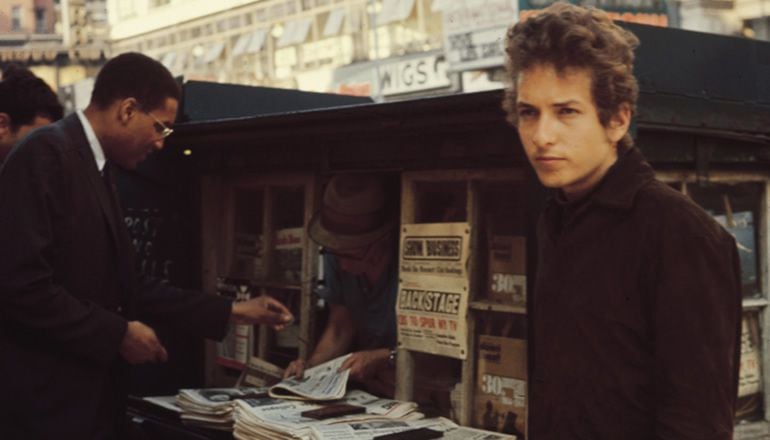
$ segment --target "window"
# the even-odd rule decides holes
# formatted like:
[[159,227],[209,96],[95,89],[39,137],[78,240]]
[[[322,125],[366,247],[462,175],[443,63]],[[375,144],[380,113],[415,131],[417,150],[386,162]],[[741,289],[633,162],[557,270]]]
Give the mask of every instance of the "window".
[[724,227],[734,236],[737,242],[741,266],[742,292],[745,299],[756,299],[762,297],[762,292],[758,268],[759,262],[758,255],[759,233],[758,228],[761,209],[760,201],[764,186],[755,182],[730,184],[724,183],[712,183],[707,186],[693,185],[687,185],[687,191],[691,198],[708,212]]
[[[317,266],[317,256],[308,254],[315,246],[310,244],[304,232],[304,225],[314,210],[312,203],[314,185],[311,176],[291,176],[280,175],[228,179],[225,198],[214,188],[207,189],[203,198],[206,213],[223,212],[223,216],[203,214],[203,221],[215,226],[203,240],[218,248],[218,259],[209,261],[218,279],[210,281],[210,289],[223,296],[244,297],[269,294],[287,305],[297,319],[279,334],[266,326],[236,328],[223,342],[217,345],[217,355],[213,362],[232,369],[240,369],[252,357],[257,357],[282,367],[298,357],[307,356],[308,346],[306,341],[311,340],[313,320],[311,312],[313,283],[307,282]],[[227,374],[227,369],[214,369],[214,374],[223,377]]]
[[11,12],[11,31],[22,31],[22,19],[23,11],[21,7],[17,5],[12,7]]
[[44,33],[48,33],[46,22],[46,9],[39,7],[35,7],[35,32],[40,34]]

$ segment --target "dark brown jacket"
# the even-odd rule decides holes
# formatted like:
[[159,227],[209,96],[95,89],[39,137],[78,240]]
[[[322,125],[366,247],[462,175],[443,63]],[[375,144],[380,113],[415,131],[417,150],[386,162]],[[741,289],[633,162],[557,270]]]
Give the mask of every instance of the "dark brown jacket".
[[741,308],[739,260],[734,239],[692,200],[655,179],[653,170],[635,148],[618,160],[595,190],[579,203],[562,203],[557,198],[548,203],[538,226],[538,270],[532,308],[529,438],[536,440],[588,439],[593,440],[646,440],[659,439],[726,440],[732,438],[734,407],[737,392],[738,358]]

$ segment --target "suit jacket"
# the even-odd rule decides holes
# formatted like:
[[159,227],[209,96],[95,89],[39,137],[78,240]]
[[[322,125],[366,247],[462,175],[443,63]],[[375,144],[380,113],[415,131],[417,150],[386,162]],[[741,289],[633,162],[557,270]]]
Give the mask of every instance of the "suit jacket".
[[101,176],[79,120],[75,114],[33,132],[13,151],[0,171],[0,269],[0,439],[26,438],[88,439],[114,438],[124,416],[127,366],[119,354],[119,349],[128,321],[163,322],[194,335],[220,338],[224,336],[230,311],[230,302],[216,296],[184,291],[135,277],[132,249],[113,188],[108,188]]

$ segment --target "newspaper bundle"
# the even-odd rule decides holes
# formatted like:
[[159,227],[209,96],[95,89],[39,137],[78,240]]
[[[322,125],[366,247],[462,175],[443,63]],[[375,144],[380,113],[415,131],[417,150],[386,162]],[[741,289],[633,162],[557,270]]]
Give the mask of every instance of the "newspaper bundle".
[[309,418],[302,415],[304,411],[319,409],[324,405],[315,402],[277,399],[270,397],[237,400],[234,415],[235,421],[233,434],[236,439],[243,440],[303,439],[307,440],[314,439],[312,428],[322,425],[348,423],[367,423],[397,421],[410,421],[422,419],[424,415],[416,411],[417,405],[413,403],[380,398],[362,391],[355,390],[347,393],[344,398],[335,403],[345,403],[365,407],[365,413],[320,420]]
[[458,426],[446,418],[433,418],[431,419],[409,420],[380,420],[358,421],[315,426],[312,429],[312,440],[372,440],[379,436],[422,428],[426,428],[442,432],[445,432]]
[[197,389],[181,389],[176,398],[176,403],[182,411],[180,416],[183,421],[190,424],[231,431],[233,423],[232,417],[234,402],[238,399],[263,396],[267,395],[267,388],[247,388],[219,388]]
[[448,419],[439,417],[430,419],[410,420],[356,421],[352,422],[317,425],[312,428],[312,440],[372,440],[380,436],[398,433],[410,430],[425,428],[438,431],[443,433],[442,439],[459,440],[516,440],[515,436],[459,426]]

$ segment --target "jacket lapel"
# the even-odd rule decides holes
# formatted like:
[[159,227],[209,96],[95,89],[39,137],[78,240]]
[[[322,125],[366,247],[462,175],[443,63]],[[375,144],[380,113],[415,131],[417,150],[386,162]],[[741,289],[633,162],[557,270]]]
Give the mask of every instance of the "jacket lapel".
[[86,174],[92,190],[96,196],[103,214],[111,231],[111,235],[117,250],[120,246],[119,231],[119,220],[116,207],[114,207],[109,195],[107,187],[97,166],[96,161],[85,134],[84,129],[77,115],[71,114],[63,120],[65,130],[71,139],[79,154],[81,161],[81,170]]

